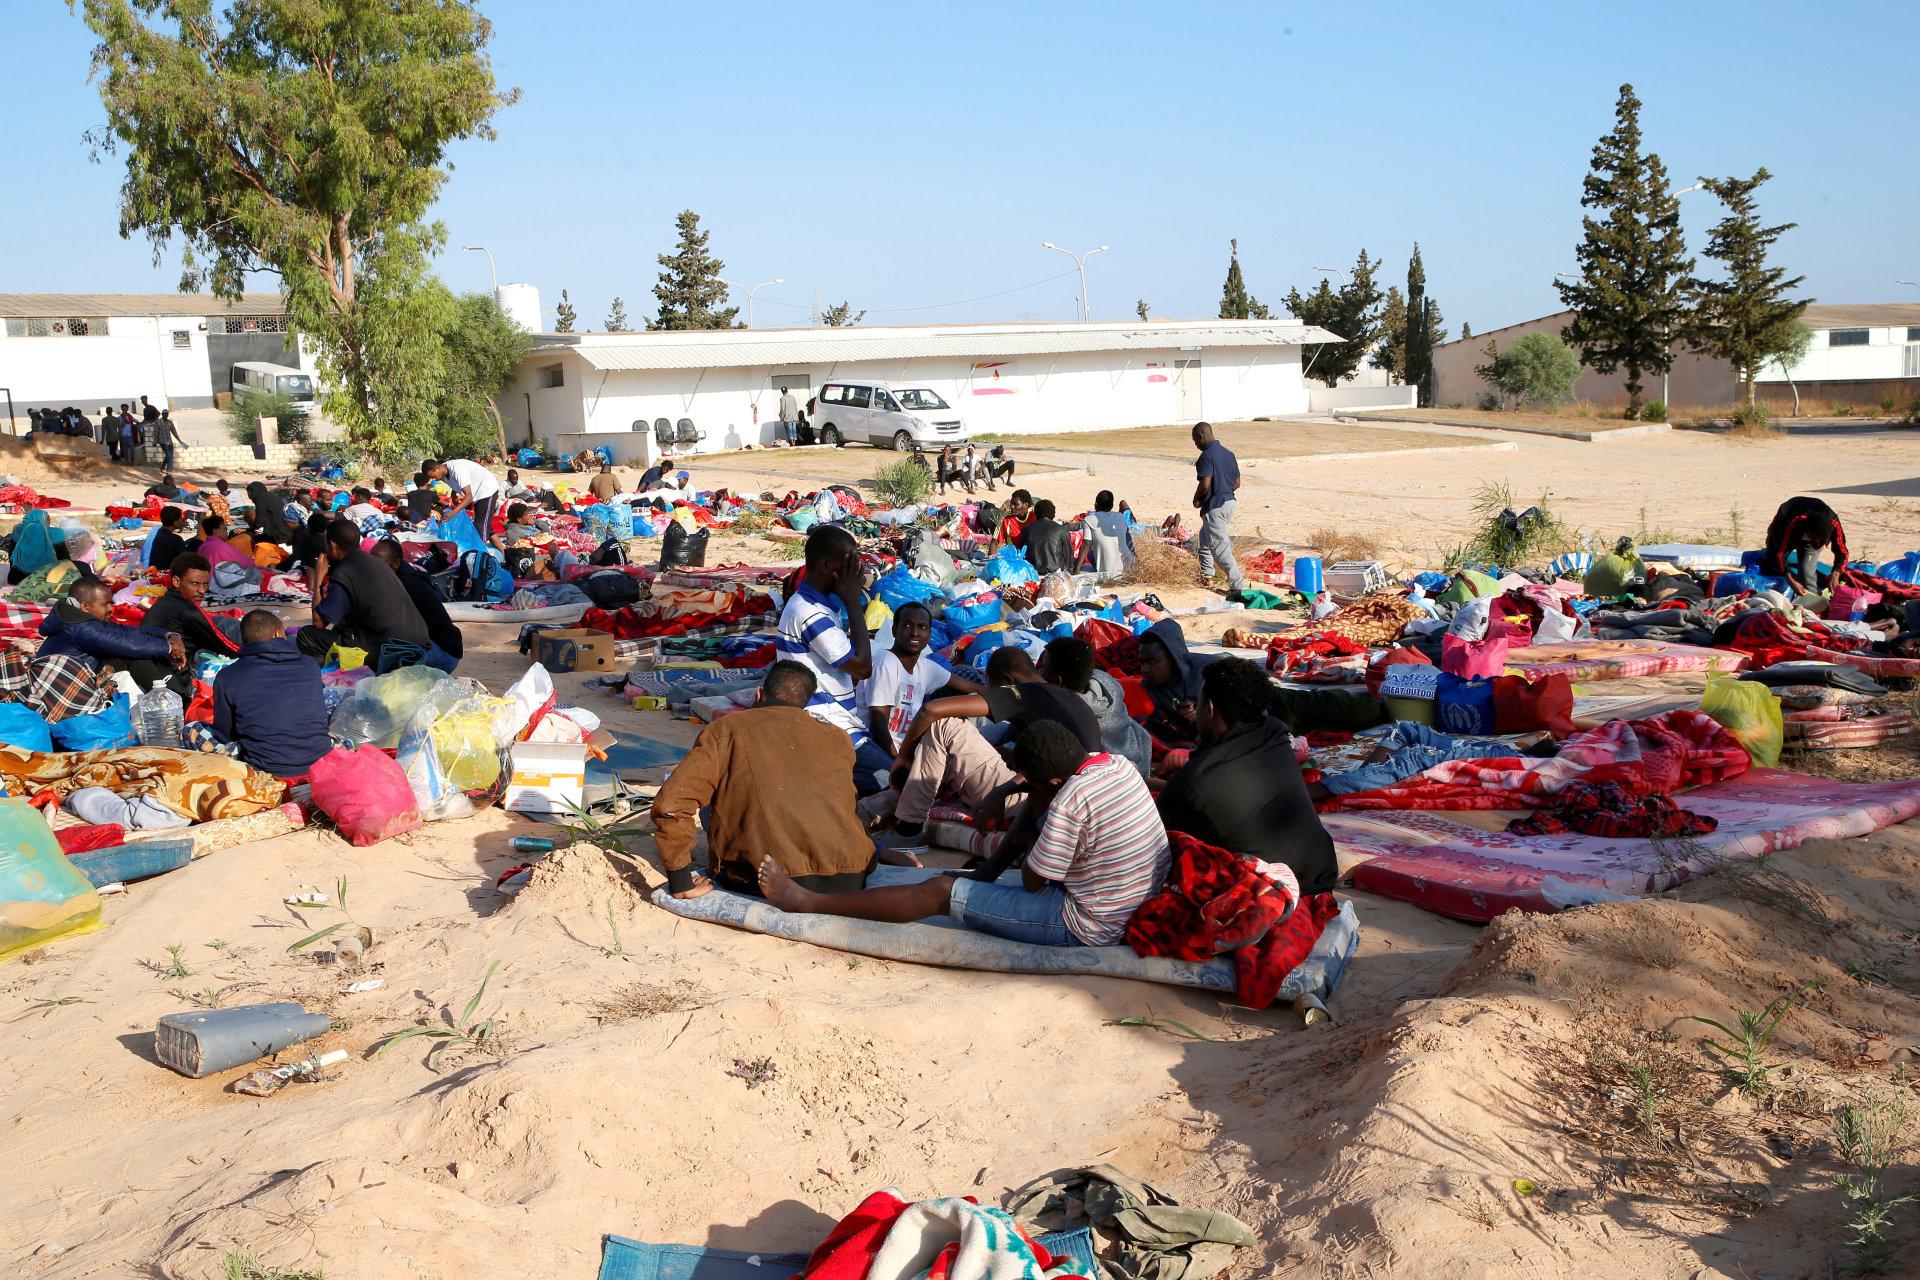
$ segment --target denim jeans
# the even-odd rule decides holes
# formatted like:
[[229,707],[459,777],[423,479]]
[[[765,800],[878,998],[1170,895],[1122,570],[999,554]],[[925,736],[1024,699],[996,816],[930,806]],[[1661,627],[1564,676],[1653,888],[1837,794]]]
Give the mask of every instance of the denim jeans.
[[1020,872],[1010,872],[999,881],[981,882],[958,878],[952,886],[949,910],[950,918],[965,928],[1018,942],[1055,947],[1084,946],[1064,923],[1065,890],[1051,882],[1035,893],[1028,891],[1020,880]]
[[1364,764],[1342,773],[1328,775],[1322,780],[1330,794],[1341,795],[1387,787],[1447,761],[1511,756],[1518,753],[1512,744],[1486,738],[1450,735],[1411,721],[1400,721],[1388,727],[1378,738],[1378,744],[1387,748],[1390,754],[1385,762]]
[[857,795],[864,797],[885,790],[889,784],[888,778],[894,759],[894,754],[869,737],[855,745],[856,756],[854,770],[854,779]]

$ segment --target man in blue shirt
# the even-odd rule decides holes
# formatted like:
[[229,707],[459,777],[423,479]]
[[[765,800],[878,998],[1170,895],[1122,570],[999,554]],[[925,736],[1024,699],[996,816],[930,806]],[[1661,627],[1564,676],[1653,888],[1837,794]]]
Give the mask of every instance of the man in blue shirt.
[[1244,590],[1246,583],[1234,555],[1230,527],[1236,508],[1235,494],[1240,485],[1240,474],[1235,455],[1217,440],[1211,424],[1203,421],[1193,427],[1192,440],[1200,454],[1196,462],[1197,484],[1192,503],[1201,516],[1198,552],[1203,583],[1210,586],[1216,561],[1226,570],[1229,594]]

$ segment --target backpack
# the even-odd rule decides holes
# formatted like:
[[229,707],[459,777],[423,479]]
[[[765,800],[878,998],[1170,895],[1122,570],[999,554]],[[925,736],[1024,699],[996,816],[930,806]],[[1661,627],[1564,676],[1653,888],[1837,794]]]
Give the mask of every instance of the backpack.
[[609,536],[603,541],[590,558],[590,564],[597,566],[615,566],[629,564],[629,559],[624,542],[617,537]]
[[632,576],[620,571],[594,573],[576,583],[598,608],[611,611],[636,602],[640,596],[640,585]]
[[989,536],[996,534],[1005,514],[1004,509],[989,500],[978,504],[973,519],[975,532]]
[[514,590],[513,574],[500,560],[485,552],[471,551],[464,553],[455,568],[446,575],[449,581],[443,585],[436,581],[451,602],[466,602],[485,603],[507,598]]

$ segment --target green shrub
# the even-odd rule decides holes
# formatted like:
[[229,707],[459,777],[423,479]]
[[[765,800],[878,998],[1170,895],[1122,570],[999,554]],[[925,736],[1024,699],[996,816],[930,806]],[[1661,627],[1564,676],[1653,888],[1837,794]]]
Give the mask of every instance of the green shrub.
[[1478,404],[1478,410],[1491,412],[1503,410],[1504,406],[1503,402],[1499,396],[1492,392],[1483,394]]
[[284,393],[266,392],[253,388],[241,388],[236,390],[230,403],[222,412],[230,435],[237,444],[251,446],[257,442],[260,419],[270,417],[278,419],[278,439],[283,443],[305,442],[309,437],[311,426],[309,414],[297,409],[293,397]]
[[876,498],[888,506],[897,508],[923,502],[933,493],[934,482],[931,472],[923,463],[907,458],[879,469],[872,478],[871,485]]
[[1896,410],[1896,401],[1892,395],[1883,396],[1879,406],[1882,416],[1892,417]]
[[1641,421],[1648,423],[1657,423],[1667,421],[1667,406],[1665,401],[1660,399],[1654,399],[1646,402],[1641,406],[1640,417]]
[[1495,357],[1488,369],[1489,378],[1499,390],[1522,405],[1542,405],[1563,403],[1572,400],[1581,369],[1579,358],[1563,339],[1553,334],[1541,332],[1524,335]]

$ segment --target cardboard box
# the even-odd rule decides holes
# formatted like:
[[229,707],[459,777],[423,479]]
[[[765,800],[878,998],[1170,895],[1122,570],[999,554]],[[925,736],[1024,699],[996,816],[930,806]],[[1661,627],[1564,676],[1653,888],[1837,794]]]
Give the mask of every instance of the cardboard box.
[[614,637],[608,633],[589,629],[572,628],[553,630],[537,633],[532,657],[551,672],[562,673],[581,671],[612,671],[615,664]]
[[507,811],[534,815],[569,815],[568,805],[583,806],[587,749],[584,744],[516,742],[511,749],[512,773],[502,805]]

